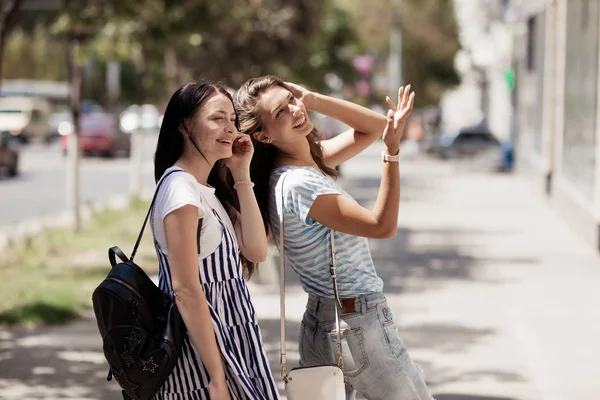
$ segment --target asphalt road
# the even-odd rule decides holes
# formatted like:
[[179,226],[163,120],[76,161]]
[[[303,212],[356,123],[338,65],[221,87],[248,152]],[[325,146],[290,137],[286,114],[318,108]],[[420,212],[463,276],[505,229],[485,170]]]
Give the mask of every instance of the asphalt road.
[[[66,168],[67,162],[58,143],[48,145],[36,144],[22,147],[20,155],[20,174],[15,178],[0,178],[0,228],[13,225],[25,221],[56,214],[65,210],[67,206],[66,185]],[[114,195],[126,193],[129,189],[129,181],[130,163],[128,158],[107,159],[103,158],[82,158],[81,163],[81,198],[83,202],[107,199]],[[157,134],[145,134],[144,139],[144,159],[142,167],[142,182],[145,188],[153,185],[152,171],[153,173],[152,159],[156,144]]]

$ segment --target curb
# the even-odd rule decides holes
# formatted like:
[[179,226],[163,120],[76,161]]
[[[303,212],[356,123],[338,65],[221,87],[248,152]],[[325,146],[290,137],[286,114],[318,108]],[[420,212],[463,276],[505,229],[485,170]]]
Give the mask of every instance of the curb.
[[[67,228],[73,225],[73,219],[69,210],[64,210],[55,214],[26,220],[0,227],[0,250],[6,248],[10,243],[36,236],[48,229]],[[269,244],[268,249],[268,255],[266,260],[258,265],[258,269],[251,279],[251,281],[257,284],[278,284],[279,280],[279,254],[275,244]],[[128,194],[120,194],[114,196],[107,200],[97,200],[92,202],[87,205],[82,206],[81,215],[82,222],[89,220],[93,213],[105,210],[121,210],[127,207],[132,195]],[[147,187],[142,190],[140,197],[145,200],[149,200],[153,197],[154,188]]]

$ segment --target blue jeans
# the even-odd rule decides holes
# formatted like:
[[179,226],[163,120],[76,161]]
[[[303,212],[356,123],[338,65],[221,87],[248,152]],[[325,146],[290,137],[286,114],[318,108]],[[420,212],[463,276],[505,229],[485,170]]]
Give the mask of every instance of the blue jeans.
[[[383,293],[372,293],[355,298],[355,313],[340,314],[349,328],[342,336],[344,371],[347,383],[347,400],[353,400],[357,391],[370,400],[433,400],[419,368],[411,359],[400,337]],[[303,366],[330,364],[336,364],[336,335],[330,332],[335,329],[334,299],[310,295],[301,325],[299,344],[300,362]]]

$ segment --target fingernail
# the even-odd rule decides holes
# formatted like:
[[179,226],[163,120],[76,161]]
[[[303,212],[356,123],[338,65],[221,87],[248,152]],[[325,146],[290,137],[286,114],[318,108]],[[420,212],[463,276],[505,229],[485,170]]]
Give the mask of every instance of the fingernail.
[[392,100],[388,97],[390,96],[386,96],[386,101],[390,101]]
[[393,111],[391,110],[392,109],[388,110],[387,116],[390,117],[393,115]]

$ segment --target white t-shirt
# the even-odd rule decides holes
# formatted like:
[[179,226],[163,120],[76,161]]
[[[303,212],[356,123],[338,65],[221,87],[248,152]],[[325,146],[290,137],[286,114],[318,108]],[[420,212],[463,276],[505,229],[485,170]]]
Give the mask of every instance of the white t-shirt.
[[[164,179],[154,205],[152,220],[152,228],[154,237],[163,253],[168,256],[163,219],[171,212],[186,205],[192,205],[198,208],[198,218],[203,219],[201,228],[199,244],[200,251],[199,259],[203,259],[214,252],[221,242],[223,230],[222,226],[214,214],[213,209],[217,212],[223,222],[230,230],[236,241],[234,228],[230,219],[223,206],[216,196],[214,188],[198,183],[194,176],[185,172],[175,172]],[[182,171],[180,167],[173,166],[165,171],[165,174],[174,170]]]

